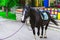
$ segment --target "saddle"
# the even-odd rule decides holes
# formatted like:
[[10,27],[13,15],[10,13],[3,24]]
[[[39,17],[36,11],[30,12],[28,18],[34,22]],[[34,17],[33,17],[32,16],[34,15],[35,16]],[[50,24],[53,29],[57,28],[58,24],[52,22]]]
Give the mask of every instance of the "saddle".
[[45,12],[42,13],[44,17],[43,16],[43,20],[48,20],[48,14]]
[[43,20],[48,20],[48,16],[47,11],[37,9],[41,12],[41,16]]
[[37,9],[37,11],[34,7],[33,10],[34,10],[38,13],[40,14],[41,12],[41,16],[43,20],[48,20],[48,16],[47,11]]

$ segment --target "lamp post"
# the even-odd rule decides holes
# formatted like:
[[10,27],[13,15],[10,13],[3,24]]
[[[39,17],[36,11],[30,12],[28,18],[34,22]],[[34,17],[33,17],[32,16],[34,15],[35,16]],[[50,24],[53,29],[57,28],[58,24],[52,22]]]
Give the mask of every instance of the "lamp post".
[[50,0],[49,1],[49,8],[50,6]]

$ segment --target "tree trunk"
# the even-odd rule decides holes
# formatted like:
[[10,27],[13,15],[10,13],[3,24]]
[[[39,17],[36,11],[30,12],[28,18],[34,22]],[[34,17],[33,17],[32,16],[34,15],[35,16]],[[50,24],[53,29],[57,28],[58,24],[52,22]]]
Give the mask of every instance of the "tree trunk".
[[4,7],[2,5],[2,11],[4,11]]
[[8,7],[6,7],[6,16],[8,16]]

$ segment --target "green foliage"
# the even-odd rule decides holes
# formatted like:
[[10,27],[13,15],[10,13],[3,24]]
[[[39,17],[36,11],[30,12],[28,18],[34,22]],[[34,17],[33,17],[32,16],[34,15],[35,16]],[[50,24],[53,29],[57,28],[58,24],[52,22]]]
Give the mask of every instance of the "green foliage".
[[0,0],[0,6],[2,6],[9,7],[9,8],[13,7],[17,5],[18,0]]
[[0,0],[0,6],[6,6],[6,4],[7,4],[9,0],[8,1],[6,0]]
[[0,12],[0,15],[1,17],[13,20],[16,20],[16,14],[14,14],[10,12],[8,12],[8,17],[6,16],[6,12]]

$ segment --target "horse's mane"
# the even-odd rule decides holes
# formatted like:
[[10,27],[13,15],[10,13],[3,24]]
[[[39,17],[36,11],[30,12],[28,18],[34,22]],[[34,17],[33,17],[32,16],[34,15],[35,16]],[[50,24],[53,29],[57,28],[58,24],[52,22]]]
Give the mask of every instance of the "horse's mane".
[[35,8],[31,7],[30,6],[30,11],[36,11]]
[[38,9],[36,9],[32,7],[31,6],[30,11],[36,12],[34,13],[40,14],[42,12],[39,13]]
[[[41,20],[42,21],[43,20],[42,17],[42,12],[40,11],[37,10],[39,9],[31,8],[30,9],[31,17],[36,19],[37,21],[37,18]],[[39,17],[38,18],[38,16],[39,16]]]

